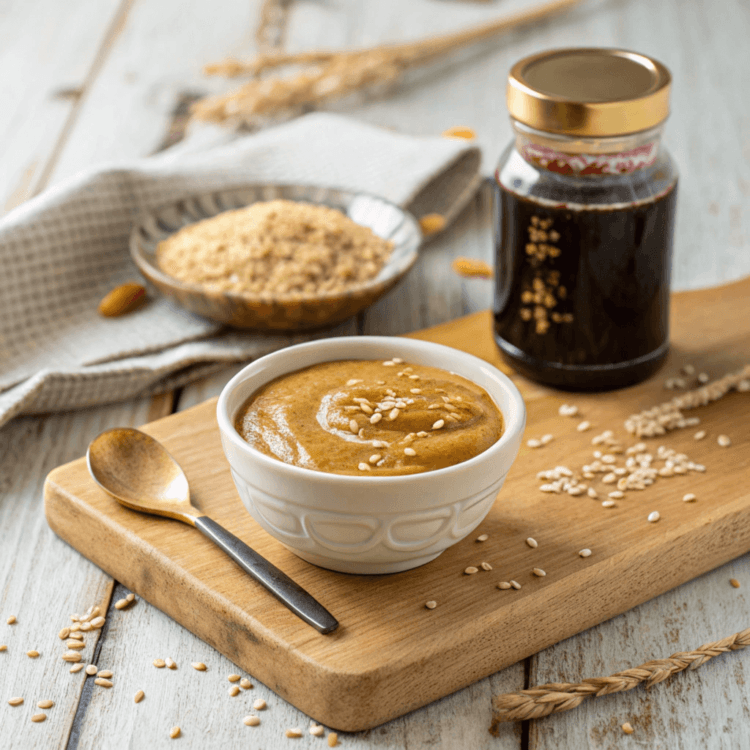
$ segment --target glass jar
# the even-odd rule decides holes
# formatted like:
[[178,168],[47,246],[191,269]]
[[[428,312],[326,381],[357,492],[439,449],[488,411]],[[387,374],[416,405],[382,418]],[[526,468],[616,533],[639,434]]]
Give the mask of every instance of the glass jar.
[[667,115],[671,77],[665,66],[645,56],[620,50],[575,49],[552,51],[524,59],[510,71],[507,100],[515,138],[503,154],[496,172],[495,220],[496,282],[494,313],[495,339],[504,357],[522,374],[553,387],[575,390],[603,390],[623,387],[643,380],[657,370],[667,355],[670,277],[677,180],[677,172],[660,138]]

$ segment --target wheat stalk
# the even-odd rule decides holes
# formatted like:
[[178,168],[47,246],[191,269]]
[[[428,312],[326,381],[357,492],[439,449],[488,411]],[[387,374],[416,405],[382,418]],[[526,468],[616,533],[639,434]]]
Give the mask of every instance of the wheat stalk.
[[258,48],[262,53],[271,50],[277,50],[283,48],[287,22],[291,0],[264,0],[259,16],[259,22],[256,31],[256,40]]
[[[276,51],[262,53],[248,62],[229,60],[206,66],[205,74],[232,77],[247,75],[255,78],[233,92],[205,98],[193,105],[193,113],[198,119],[221,123],[227,122],[253,124],[258,118],[296,112],[344,97],[362,89],[395,84],[408,68],[426,64],[449,52],[517,27],[529,24],[577,5],[582,0],[553,0],[537,7],[460,32],[409,43],[379,46],[367,49],[348,51],[313,51],[298,53],[288,53]],[[289,65],[302,66],[302,70],[287,76],[275,76],[263,79],[257,77],[265,71]]]
[[644,683],[647,688],[687,669],[696,669],[711,659],[724,653],[744,648],[750,645],[750,627],[740,632],[715,642],[706,644],[693,651],[676,653],[666,659],[652,660],[638,667],[618,672],[608,677],[586,679],[579,683],[551,683],[524,690],[497,696],[493,699],[493,718],[490,732],[497,735],[500,722],[542,718],[551,714],[575,708],[588,698],[630,690]]

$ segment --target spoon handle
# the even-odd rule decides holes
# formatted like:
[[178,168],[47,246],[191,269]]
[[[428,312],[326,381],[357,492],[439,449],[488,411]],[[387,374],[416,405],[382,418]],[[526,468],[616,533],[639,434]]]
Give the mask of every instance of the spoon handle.
[[253,578],[262,585],[301,619],[323,634],[330,633],[338,627],[338,621],[313,597],[284,573],[227,530],[207,516],[195,517],[195,527],[216,544]]

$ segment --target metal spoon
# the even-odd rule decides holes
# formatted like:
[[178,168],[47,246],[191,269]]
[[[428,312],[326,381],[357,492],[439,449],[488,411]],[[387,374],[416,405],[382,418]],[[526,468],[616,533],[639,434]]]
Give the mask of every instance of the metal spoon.
[[307,592],[281,571],[213,520],[203,514],[191,504],[187,477],[175,459],[157,440],[138,430],[130,428],[115,428],[102,433],[90,443],[87,453],[88,468],[93,478],[100,487],[128,508],[180,520],[200,530],[249,574],[299,617],[320,632],[325,634],[337,629],[338,621]]

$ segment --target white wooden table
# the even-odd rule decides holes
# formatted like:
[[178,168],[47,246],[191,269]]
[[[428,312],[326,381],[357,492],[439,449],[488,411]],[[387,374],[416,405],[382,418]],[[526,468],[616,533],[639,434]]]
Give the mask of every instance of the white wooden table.
[[[143,601],[123,613],[111,606],[125,589],[54,536],[44,520],[41,489],[48,470],[83,454],[90,439],[106,427],[138,424],[197,403],[217,393],[236,368],[163,397],[49,417],[17,419],[0,431],[0,641],[10,648],[0,655],[0,748],[167,748],[170,726],[181,725],[180,747],[324,747],[325,741],[309,736],[297,741],[283,737],[286,727],[307,727],[310,720],[259,683],[241,698],[228,698],[226,676],[234,670],[227,660]],[[750,274],[750,6],[740,0],[593,0],[567,15],[510,35],[432,69],[416,72],[389,97],[343,103],[335,109],[380,125],[415,134],[435,134],[454,124],[470,125],[477,131],[488,174],[510,135],[504,101],[505,76],[512,62],[529,53],[554,46],[624,46],[652,54],[671,67],[675,83],[667,139],[681,171],[674,279],[675,288],[700,287]],[[222,83],[202,78],[201,65],[228,55],[251,55],[260,0],[70,0],[6,0],[0,6],[0,205],[5,210],[95,162],[144,156],[163,146],[178,103],[188,95],[220,89]],[[536,750],[625,747],[662,748],[750,748],[750,654],[727,655],[666,685],[593,701],[572,712],[536,722],[506,726],[498,739],[488,735],[492,695],[534,684],[602,675],[733,633],[750,625],[750,557],[745,557],[420,710],[369,732],[340,736],[341,746],[355,748],[486,748]],[[398,335],[490,306],[490,282],[460,280],[450,270],[450,261],[459,254],[491,261],[491,197],[488,188],[479,195],[449,232],[425,249],[417,266],[398,288],[342,331]],[[288,21],[287,48],[344,47],[415,38],[460,27],[531,4],[534,0],[295,0]],[[58,632],[72,612],[80,612],[96,601],[109,603],[108,624],[83,658],[115,671],[115,689],[104,690],[60,667]],[[242,725],[252,698],[265,697],[269,706],[257,728]],[[45,697],[56,701],[45,724],[31,724],[32,706]],[[176,672],[148,667],[152,658],[172,656],[181,666]],[[210,666],[211,679],[195,680],[188,663],[199,659]],[[12,709],[5,701],[13,695],[26,696],[25,706]],[[141,687],[147,698],[136,708],[132,696]],[[624,720],[635,726],[633,736],[621,734]],[[23,652],[34,647],[42,656],[32,661]],[[728,585],[730,576],[743,583],[738,591]],[[14,626],[4,624],[11,613],[19,619]]]

